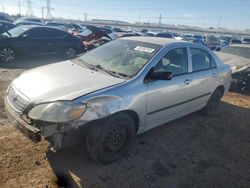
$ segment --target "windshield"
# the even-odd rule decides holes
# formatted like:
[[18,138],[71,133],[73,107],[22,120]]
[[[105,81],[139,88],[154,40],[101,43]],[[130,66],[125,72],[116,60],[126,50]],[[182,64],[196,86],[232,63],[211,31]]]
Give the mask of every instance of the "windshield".
[[245,46],[247,47],[241,46],[243,47],[237,46],[229,46],[225,48],[220,51],[222,52],[234,55],[240,56],[246,58],[250,58],[250,47]]
[[2,35],[8,36],[17,37],[24,33],[25,32],[30,28],[28,27],[24,27],[20,26],[22,27],[17,27],[12,29],[7,32],[3,33]]
[[132,77],[138,73],[150,59],[162,46],[154,44],[147,43],[129,40],[118,40],[108,43],[89,52],[80,57],[79,62],[86,63],[95,66],[101,67],[106,70],[115,72],[126,75],[128,77]]

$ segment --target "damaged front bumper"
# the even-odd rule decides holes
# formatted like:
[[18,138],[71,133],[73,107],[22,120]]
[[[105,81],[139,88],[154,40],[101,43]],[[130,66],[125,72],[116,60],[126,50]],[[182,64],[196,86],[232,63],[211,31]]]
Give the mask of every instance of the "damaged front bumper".
[[[70,133],[75,129],[82,125],[86,124],[86,122],[81,121],[68,123],[64,124],[60,124],[45,122],[32,122],[34,123],[29,122],[25,119],[24,115],[14,110],[14,109],[8,100],[8,98],[5,98],[5,110],[8,117],[11,123],[21,132],[27,137],[36,143],[39,142],[44,139],[49,141],[50,145],[49,148],[53,151],[58,150],[66,146],[71,145],[71,143],[65,142],[64,143],[64,138],[66,137],[67,133]],[[66,140],[68,141],[68,139],[65,139]]]

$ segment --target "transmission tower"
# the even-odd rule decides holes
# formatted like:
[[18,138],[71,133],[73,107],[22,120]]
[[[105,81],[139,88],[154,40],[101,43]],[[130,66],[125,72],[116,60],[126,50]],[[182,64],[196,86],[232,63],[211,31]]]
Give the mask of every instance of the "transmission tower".
[[51,11],[55,9],[51,7],[51,0],[46,0],[47,4],[46,6],[47,12],[46,18],[48,19],[52,18],[52,16]]
[[26,16],[29,17],[33,17],[32,3],[32,1],[31,0],[27,0],[26,3],[27,3],[27,7]]

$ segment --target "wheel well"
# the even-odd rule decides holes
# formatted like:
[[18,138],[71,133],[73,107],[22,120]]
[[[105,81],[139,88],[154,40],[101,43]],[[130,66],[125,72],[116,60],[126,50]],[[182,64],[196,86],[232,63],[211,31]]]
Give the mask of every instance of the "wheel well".
[[129,115],[134,121],[136,128],[135,126],[136,131],[135,129],[136,133],[137,133],[139,127],[139,123],[140,123],[139,117],[136,112],[135,112],[131,110],[126,110],[118,112],[115,114],[120,114],[121,113]]
[[225,90],[224,86],[221,85],[219,86],[215,89],[219,89],[221,91],[222,95],[221,98],[224,94]]

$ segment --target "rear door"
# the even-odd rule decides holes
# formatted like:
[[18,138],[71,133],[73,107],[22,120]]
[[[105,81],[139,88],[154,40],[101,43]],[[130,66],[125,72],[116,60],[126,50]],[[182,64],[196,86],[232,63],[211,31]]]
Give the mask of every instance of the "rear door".
[[26,52],[29,54],[37,54],[50,53],[52,49],[50,35],[50,33],[47,28],[37,27],[38,28],[33,28],[23,34],[29,36],[24,38],[23,40],[24,44],[26,47]]
[[173,78],[170,80],[162,80],[152,81],[148,83],[148,94],[147,109],[146,126],[146,130],[156,126],[175,118],[182,116],[186,113],[187,106],[187,102],[189,101],[191,93],[192,83],[191,77],[189,73],[188,62],[187,47],[178,47],[170,50],[164,55],[154,69],[165,70],[173,73]]
[[198,110],[207,103],[208,100],[210,96],[217,86],[218,85],[217,78],[218,74],[216,65],[215,61],[209,52],[203,49],[195,48],[190,48],[190,57],[192,64],[192,87],[191,100],[188,105],[188,109],[191,111]]

